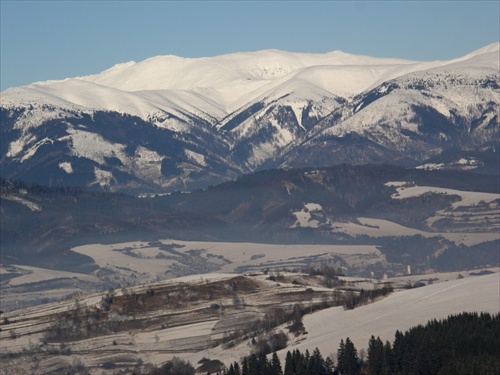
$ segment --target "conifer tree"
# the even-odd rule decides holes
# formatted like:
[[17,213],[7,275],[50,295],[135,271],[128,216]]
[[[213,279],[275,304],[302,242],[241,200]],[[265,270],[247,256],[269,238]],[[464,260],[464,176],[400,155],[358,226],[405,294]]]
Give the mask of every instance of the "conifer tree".
[[340,373],[341,373],[344,371],[345,365],[345,344],[343,339],[341,339],[337,353],[337,366]]
[[359,374],[359,368],[358,364],[357,351],[354,345],[351,340],[347,337],[345,342],[341,340],[338,353],[338,369],[341,375],[355,375]]
[[334,372],[334,364],[333,360],[329,357],[328,356],[325,360],[325,365],[324,363],[325,368],[328,372],[329,374]]
[[294,360],[290,351],[287,351],[285,362],[284,375],[294,375],[295,373]]
[[230,365],[226,373],[226,375],[236,375],[235,372],[233,364],[230,364]]
[[398,373],[402,372],[403,366],[403,360],[405,348],[405,342],[404,335],[398,330],[396,330],[392,353],[393,353],[394,361],[392,365],[392,369],[394,373]]
[[394,357],[392,351],[391,343],[387,340],[384,346],[384,369],[383,374],[386,375],[391,374],[395,372],[394,367]]
[[249,373],[248,360],[246,356],[243,359],[242,363],[241,374],[244,375],[249,375]]
[[260,375],[259,372],[258,363],[257,358],[255,354],[253,354],[249,357],[248,364],[248,375]]
[[281,364],[276,352],[273,352],[273,353],[270,366],[272,375],[283,375]]
[[368,371],[370,375],[384,375],[384,367],[385,358],[384,347],[382,342],[378,336],[377,339],[372,335],[369,341],[368,350]]
[[270,367],[268,363],[267,357],[262,351],[259,355],[258,360],[258,375],[271,375],[269,370],[269,366]]
[[[296,351],[295,349],[292,355],[293,359],[293,363],[294,373],[296,375],[305,375],[305,368],[307,364],[307,363],[303,354],[297,349]],[[307,349],[305,353],[308,353]]]
[[318,348],[316,347],[311,357],[309,362],[308,369],[309,369],[308,374],[313,375],[324,375],[324,360]]
[[235,375],[241,375],[241,373],[240,366],[238,362],[234,362],[234,369]]

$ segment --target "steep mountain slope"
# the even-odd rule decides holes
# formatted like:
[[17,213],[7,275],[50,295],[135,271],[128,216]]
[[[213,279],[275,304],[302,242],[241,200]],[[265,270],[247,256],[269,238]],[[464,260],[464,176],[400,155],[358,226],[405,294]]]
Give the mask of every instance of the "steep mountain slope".
[[[173,56],[159,56],[137,63],[119,64],[98,75],[38,83],[2,91],[0,160],[3,178],[16,178],[46,184],[79,185],[103,190],[136,192],[186,190],[226,181],[247,172],[280,166],[322,166],[343,163],[389,162],[416,166],[453,149],[456,168],[465,151],[497,150],[499,138],[499,44],[495,43],[461,58],[449,61],[419,62],[351,55],[338,51],[322,55],[290,53],[272,50],[196,59],[186,59]],[[479,170],[484,162],[479,159],[474,166]]]
[[91,113],[76,111],[69,112],[58,109],[41,110],[46,119],[39,125],[33,117],[33,111],[27,108],[2,110],[1,115],[2,126],[0,143],[2,152],[6,151],[2,158],[2,176],[48,185],[84,186],[101,190],[125,190],[132,193],[139,192],[157,191],[159,187],[166,189],[181,189],[203,187],[241,174],[240,168],[223,157],[229,153],[229,144],[216,133],[209,130],[206,123],[200,122],[190,125],[172,117],[169,123],[187,127],[187,132],[154,126],[138,117],[113,112],[95,111]]
[[467,59],[424,71],[407,74],[401,77],[385,82],[381,85],[354,98],[351,103],[336,111],[320,122],[316,128],[327,128],[309,139],[299,148],[292,149],[284,165],[302,166],[305,160],[307,165],[321,164],[325,159],[333,159],[339,162],[355,161],[359,163],[388,160],[392,157],[415,165],[450,148],[473,149],[490,144],[494,149],[498,142],[499,73],[498,64],[498,50],[492,51],[486,49],[483,53],[473,54]]

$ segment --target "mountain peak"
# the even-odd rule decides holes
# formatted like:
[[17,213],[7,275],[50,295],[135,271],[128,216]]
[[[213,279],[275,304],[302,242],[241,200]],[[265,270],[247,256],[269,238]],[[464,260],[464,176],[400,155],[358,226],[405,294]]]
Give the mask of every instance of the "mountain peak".
[[500,42],[494,42],[473,52],[470,54],[468,55],[476,55],[485,53],[496,52],[500,51]]
[[[132,186],[151,186],[162,189],[183,189],[204,186],[261,168],[328,165],[340,163],[397,162],[407,165],[418,165],[450,148],[488,147],[498,142],[499,74],[498,70],[499,50],[498,42],[458,59],[447,61],[419,62],[354,55],[339,51],[322,54],[309,54],[272,50],[239,53],[205,58],[184,58],[176,56],[158,56],[142,61],[119,64],[97,75],[40,83],[7,90],[1,96],[2,116],[2,172],[10,177],[23,176],[38,171],[38,178],[67,183],[84,170],[83,185],[122,189]],[[50,157],[55,158],[46,166],[42,164]]]

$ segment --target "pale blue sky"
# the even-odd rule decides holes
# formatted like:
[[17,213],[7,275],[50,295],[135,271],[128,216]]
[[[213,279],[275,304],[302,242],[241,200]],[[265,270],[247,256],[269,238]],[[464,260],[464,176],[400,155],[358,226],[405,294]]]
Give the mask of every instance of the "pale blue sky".
[[186,57],[202,57],[237,52],[267,49],[279,49],[294,52],[323,53],[338,50],[350,53],[381,57],[392,57],[424,61],[457,58],[500,39],[500,14],[499,1],[306,1],[182,1],[176,2],[154,1],[13,1],[0,0],[1,10],[0,29],[1,33],[0,56],[1,89],[52,79],[60,79],[98,73],[116,64],[133,60],[140,61],[153,56],[170,54]]

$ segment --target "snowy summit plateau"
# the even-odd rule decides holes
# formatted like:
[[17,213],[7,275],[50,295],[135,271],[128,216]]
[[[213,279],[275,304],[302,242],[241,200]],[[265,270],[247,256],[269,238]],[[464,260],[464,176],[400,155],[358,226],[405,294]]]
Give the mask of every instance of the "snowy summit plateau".
[[139,62],[119,64],[99,74],[56,81],[39,82],[32,85],[8,89],[1,93],[1,163],[2,177],[44,184],[83,186],[112,191],[149,192],[188,190],[222,182],[256,170],[281,167],[315,167],[342,164],[386,163],[425,168],[450,168],[485,169],[488,164],[480,157],[498,150],[499,132],[499,43],[494,43],[460,58],[447,61],[420,62],[353,55],[338,51],[325,54],[303,54],[272,50],[233,54],[207,58],[184,58],[173,56],[158,56]]

